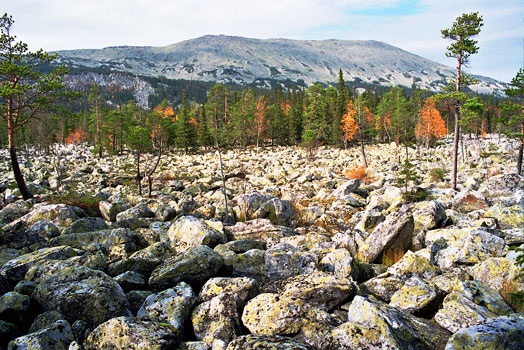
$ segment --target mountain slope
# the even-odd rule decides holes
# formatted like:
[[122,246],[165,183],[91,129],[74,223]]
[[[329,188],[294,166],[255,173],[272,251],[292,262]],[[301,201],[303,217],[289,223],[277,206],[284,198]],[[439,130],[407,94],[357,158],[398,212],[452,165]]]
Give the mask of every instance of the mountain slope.
[[[266,87],[269,80],[299,82],[303,80],[306,86],[316,82],[330,83],[337,82],[339,69],[343,71],[345,80],[376,84],[386,86],[399,85],[411,87],[414,81],[418,87],[436,91],[441,90],[454,75],[454,69],[381,42],[372,41],[324,40],[250,39],[241,37],[207,35],[196,39],[189,40],[163,47],[109,47],[104,49],[59,51],[59,61],[70,67],[106,67],[116,71],[123,71],[148,76],[165,76],[165,78],[210,81],[222,83],[253,84]],[[493,79],[476,76],[481,82],[472,89],[486,93],[501,93],[504,88],[503,84]]]

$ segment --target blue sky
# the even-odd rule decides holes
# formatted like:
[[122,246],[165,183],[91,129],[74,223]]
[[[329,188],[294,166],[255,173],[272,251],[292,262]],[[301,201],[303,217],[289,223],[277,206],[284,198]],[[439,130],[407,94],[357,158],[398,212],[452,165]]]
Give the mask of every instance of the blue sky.
[[376,40],[382,41],[435,61],[454,66],[455,62],[445,56],[447,41],[441,38],[440,30],[451,26],[454,20],[463,13],[477,11],[484,17],[485,24],[478,38],[480,50],[478,54],[471,57],[469,71],[474,74],[478,74],[509,82],[524,64],[524,0],[267,0],[263,1],[243,0],[12,0],[0,0],[0,7],[15,19],[14,33],[33,49],[42,48],[47,51],[127,45],[162,46],[208,34],[220,34],[259,38]]

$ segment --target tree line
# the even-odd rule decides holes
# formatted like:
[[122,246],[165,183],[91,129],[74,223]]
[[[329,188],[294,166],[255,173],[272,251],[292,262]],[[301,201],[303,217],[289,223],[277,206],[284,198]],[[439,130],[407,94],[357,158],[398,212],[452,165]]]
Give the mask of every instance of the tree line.
[[[56,56],[40,51],[32,52],[12,34],[13,19],[6,14],[0,19],[0,114],[3,125],[0,136],[3,144],[6,138],[15,175],[20,172],[17,162],[16,148],[26,144],[45,149],[56,142],[66,143],[89,142],[99,158],[133,149],[139,159],[141,153],[154,151],[158,153],[170,148],[189,152],[216,147],[302,146],[314,149],[321,145],[344,147],[359,146],[362,152],[362,164],[367,167],[365,144],[380,142],[394,142],[408,146],[417,143],[429,148],[454,129],[453,189],[456,184],[456,157],[460,135],[468,132],[481,137],[492,132],[505,132],[521,140],[518,173],[522,166],[524,123],[522,108],[524,73],[520,70],[507,91],[509,99],[466,93],[464,87],[475,82],[461,70],[470,55],[478,51],[474,37],[481,31],[482,17],[477,12],[460,16],[452,27],[442,31],[442,37],[451,41],[447,55],[457,59],[457,76],[448,90],[437,94],[417,88],[415,84],[411,88],[393,87],[386,91],[372,88],[350,88],[340,69],[338,83],[333,86],[314,84],[308,87],[278,85],[271,89],[235,88],[217,84],[208,89],[202,102],[188,98],[186,90],[177,93],[179,102],[174,106],[167,98],[153,104],[150,109],[143,109],[133,100],[116,103],[109,98],[119,92],[94,84],[84,92],[85,108],[73,114],[73,100],[80,95],[67,89],[61,78],[67,71],[64,66],[49,68]],[[15,176],[24,198],[30,196],[20,175]]]

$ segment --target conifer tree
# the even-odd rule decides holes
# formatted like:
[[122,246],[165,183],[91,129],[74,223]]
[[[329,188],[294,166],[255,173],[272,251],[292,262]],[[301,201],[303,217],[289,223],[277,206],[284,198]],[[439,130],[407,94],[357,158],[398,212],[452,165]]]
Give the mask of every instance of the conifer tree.
[[479,34],[483,25],[483,17],[477,12],[463,14],[455,20],[451,28],[441,30],[442,38],[453,41],[447,48],[446,56],[457,60],[455,83],[455,94],[453,98],[455,102],[454,111],[455,118],[453,154],[451,177],[451,188],[457,190],[457,178],[458,156],[460,133],[460,109],[465,96],[461,94],[463,87],[466,83],[467,79],[463,74],[463,66],[467,64],[471,55],[477,53],[479,49],[477,42],[473,38]]
[[56,59],[57,54],[49,54],[41,50],[34,52],[29,51],[27,44],[17,40],[12,31],[14,20],[6,12],[0,19],[0,117],[6,122],[9,152],[13,173],[19,189],[24,199],[32,197],[28,189],[19,165],[16,147],[17,142],[16,135],[17,130],[29,124],[34,119],[48,115],[64,113],[64,109],[58,103],[75,95],[65,93],[65,85],[62,81],[62,76],[68,72],[64,65],[52,69],[49,73],[43,73],[38,67],[49,64]]

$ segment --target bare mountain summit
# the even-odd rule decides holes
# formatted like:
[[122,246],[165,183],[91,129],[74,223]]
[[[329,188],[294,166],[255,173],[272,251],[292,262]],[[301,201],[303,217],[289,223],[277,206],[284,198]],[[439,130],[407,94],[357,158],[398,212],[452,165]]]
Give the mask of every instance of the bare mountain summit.
[[[322,40],[256,39],[219,35],[209,35],[163,47],[134,47],[128,46],[99,49],[70,50],[58,52],[60,61],[70,67],[106,67],[116,71],[122,71],[140,75],[192,80],[213,81],[218,83],[253,84],[259,86],[267,86],[269,81],[284,81],[303,82],[306,86],[316,82],[331,83],[338,81],[338,73],[341,68],[346,80],[389,86],[399,85],[411,87],[414,82],[420,88],[440,91],[454,76],[454,69],[413,54],[396,47],[376,41]],[[481,82],[471,88],[477,92],[501,94],[505,84],[490,78],[475,76]]]

